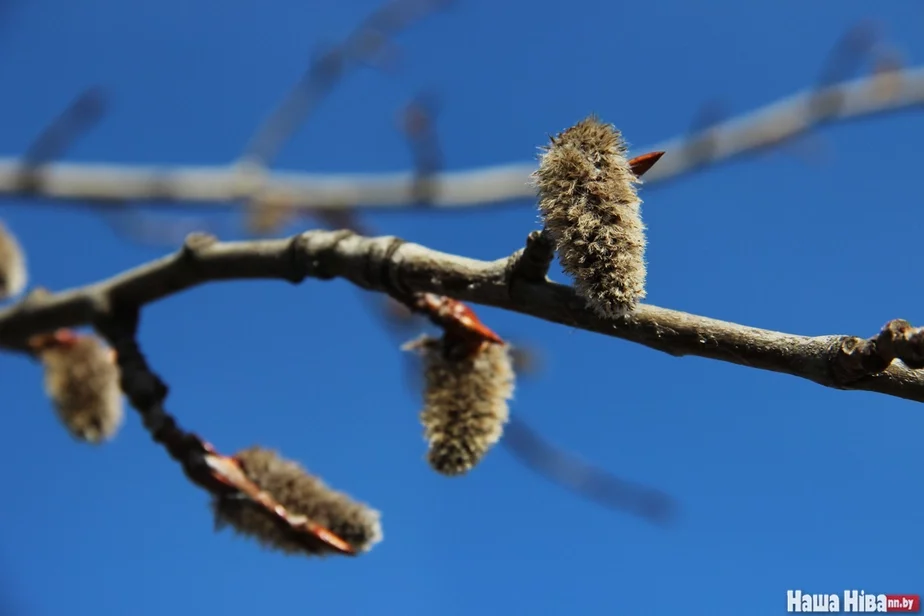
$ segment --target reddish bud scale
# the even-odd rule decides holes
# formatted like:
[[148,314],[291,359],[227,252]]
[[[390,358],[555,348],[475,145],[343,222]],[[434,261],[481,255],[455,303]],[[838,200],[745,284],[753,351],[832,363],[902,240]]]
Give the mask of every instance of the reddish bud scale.
[[630,168],[636,177],[641,178],[646,173],[662,158],[665,153],[664,151],[655,151],[635,157],[629,161]]
[[469,335],[476,339],[487,340],[499,344],[503,344],[504,340],[484,324],[480,320],[474,312],[464,303],[454,299],[433,294],[426,293],[421,295],[417,305],[418,309],[426,313],[436,322],[447,330],[464,336]]

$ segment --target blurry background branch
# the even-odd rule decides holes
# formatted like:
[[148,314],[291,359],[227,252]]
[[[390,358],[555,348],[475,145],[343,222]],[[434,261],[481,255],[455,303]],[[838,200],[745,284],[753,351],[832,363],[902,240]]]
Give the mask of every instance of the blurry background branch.
[[[50,200],[87,201],[146,202],[175,202],[186,208],[206,205],[232,207],[236,201],[258,193],[261,199],[293,209],[404,208],[419,201],[419,188],[414,171],[389,174],[323,174],[278,172],[256,179],[238,165],[188,167],[127,165],[100,163],[56,163],[42,165],[42,181],[32,192]],[[646,178],[646,185],[661,183],[702,168],[772,147],[826,124],[910,109],[924,105],[924,67],[910,69],[886,68],[868,76],[819,89],[805,91],[688,136],[677,137],[639,150],[668,152]],[[429,203],[434,209],[485,206],[536,197],[528,178],[537,166],[532,162],[433,174]],[[20,158],[4,158],[0,160],[0,194],[12,195],[23,194],[23,179],[26,167]],[[710,143],[710,148],[690,148],[696,141]],[[821,106],[816,101],[836,99],[840,102]]]
[[387,66],[389,57],[395,54],[390,41],[397,33],[436,10],[448,4],[448,0],[392,0],[371,15],[340,45],[321,53],[311,64],[301,79],[289,94],[258,128],[240,161],[243,166],[262,168],[269,167],[285,142],[339,81],[350,62]]

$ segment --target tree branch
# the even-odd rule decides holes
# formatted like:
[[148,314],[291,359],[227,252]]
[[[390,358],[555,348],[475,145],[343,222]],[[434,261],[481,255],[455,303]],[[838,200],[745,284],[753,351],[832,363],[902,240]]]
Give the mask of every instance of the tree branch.
[[[128,201],[139,202],[165,201],[190,205],[234,207],[236,201],[247,198],[259,192],[261,199],[296,209],[332,208],[398,208],[412,206],[419,197],[413,171],[390,174],[321,174],[276,172],[255,183],[253,176],[237,165],[193,167],[156,167],[93,163],[43,165],[40,186],[33,192],[48,199],[81,202],[106,202],[117,208]],[[881,73],[821,89],[802,92],[694,134],[665,141],[639,151],[667,151],[666,155],[645,177],[646,184],[660,183],[711,165],[762,150],[826,124],[894,112],[924,106],[924,67]],[[435,174],[431,179],[433,190],[430,205],[435,208],[476,207],[535,197],[535,191],[528,181],[536,165],[530,162]],[[19,158],[0,159],[0,194],[23,194],[23,176],[29,168]],[[817,100],[837,100],[839,104],[818,108]],[[706,149],[690,146],[707,142],[711,146]]]
[[501,308],[546,320],[631,341],[676,356],[692,355],[801,377],[828,387],[871,391],[924,402],[924,370],[912,370],[892,358],[920,357],[908,347],[924,345],[923,337],[903,324],[869,340],[843,335],[808,337],[755,328],[644,304],[624,319],[604,320],[593,315],[570,287],[545,280],[532,281],[517,276],[522,250],[496,261],[481,261],[439,252],[389,236],[367,238],[348,231],[313,230],[288,239],[222,243],[207,235],[191,234],[180,251],[95,284],[58,293],[34,292],[20,302],[0,311],[0,348],[27,351],[26,340],[32,335],[57,328],[78,326],[106,319],[113,305],[142,306],[207,282],[241,279],[279,279],[297,283],[308,277],[322,279],[343,278],[364,289],[402,296],[416,292],[430,292],[469,302]]

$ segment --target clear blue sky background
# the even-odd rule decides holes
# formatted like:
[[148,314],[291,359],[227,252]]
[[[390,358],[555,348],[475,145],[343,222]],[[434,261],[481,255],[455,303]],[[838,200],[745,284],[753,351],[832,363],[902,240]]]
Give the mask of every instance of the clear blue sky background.
[[[419,393],[409,389],[397,343],[346,282],[309,282],[297,288],[281,282],[239,283],[199,289],[146,310],[141,339],[152,363],[171,385],[170,410],[227,453],[257,443],[274,447],[384,512],[385,541],[363,558],[314,561],[265,552],[228,532],[213,534],[206,495],[186,482],[179,468],[151,443],[133,413],[115,442],[98,449],[74,443],[57,423],[42,392],[40,368],[22,358],[2,355],[4,497],[0,518],[0,570],[22,614],[108,616],[182,614],[706,614],[782,614],[789,587],[811,591],[924,592],[921,440],[924,412],[916,403],[865,393],[829,390],[796,378],[693,358],[676,359],[635,345],[488,309],[480,312],[501,334],[542,345],[545,372],[520,383],[513,411],[568,449],[616,473],[669,491],[684,507],[677,525],[667,531],[587,503],[529,472],[499,448],[470,476],[449,481],[428,470],[418,421]],[[396,79],[366,68],[352,74],[284,149],[279,167],[317,171],[390,171],[408,168],[411,156],[394,123],[395,112],[420,89],[435,90],[445,101],[438,125],[450,169],[530,159],[549,134],[593,112],[618,125],[638,148],[685,131],[700,103],[717,97],[733,112],[745,111],[810,84],[836,39],[861,17],[879,17],[911,63],[924,61],[924,6],[915,2],[572,2],[471,0],[426,21],[399,38],[404,67]],[[649,301],[658,305],[798,334],[873,334],[892,317],[924,323],[919,261],[923,115],[912,112],[822,131],[825,158],[809,164],[785,151],[718,167],[645,192],[644,216],[650,228]],[[111,114],[72,150],[68,159],[152,163],[221,163],[237,156],[256,124],[297,78],[319,43],[337,41],[377,5],[374,1],[21,0],[4,13],[0,37],[2,152],[15,155],[84,87],[100,83],[112,96]],[[164,253],[118,236],[95,214],[14,200],[0,210],[29,251],[33,281],[55,290],[90,282]],[[365,218],[381,232],[482,259],[510,254],[536,225],[535,207],[525,202],[499,210],[434,214],[380,213]]]

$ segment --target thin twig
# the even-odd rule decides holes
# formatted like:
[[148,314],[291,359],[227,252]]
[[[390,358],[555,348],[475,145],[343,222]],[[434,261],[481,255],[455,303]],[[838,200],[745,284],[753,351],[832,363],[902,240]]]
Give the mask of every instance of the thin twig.
[[679,511],[679,506],[671,496],[659,490],[621,478],[593,466],[545,441],[542,436],[514,414],[506,428],[503,442],[512,454],[527,467],[553,482],[579,494],[609,509],[628,512],[660,525],[667,526],[673,522]]
[[21,160],[21,176],[19,180],[22,193],[41,193],[41,172],[47,164],[64,155],[69,147],[81,136],[85,134],[101,120],[105,111],[105,97],[101,88],[95,86],[87,89],[75,98],[37,137],[26,151]]
[[913,370],[894,360],[884,368],[856,361],[859,337],[840,335],[809,337],[755,328],[644,304],[626,317],[614,321],[595,317],[570,287],[548,281],[531,281],[516,278],[514,264],[523,251],[495,261],[481,261],[443,253],[392,237],[367,238],[348,231],[313,231],[306,232],[289,239],[222,243],[194,234],[181,251],[93,285],[52,294],[33,294],[0,312],[0,347],[22,351],[29,336],[58,328],[79,326],[88,323],[113,304],[145,305],[210,281],[245,279],[281,279],[296,283],[307,277],[322,279],[343,278],[364,289],[404,296],[411,293],[433,293],[472,303],[492,306],[630,341],[676,356],[691,355],[797,376],[828,387],[871,391],[924,402],[924,370]]
[[312,62],[300,80],[281,103],[258,128],[246,149],[241,162],[245,164],[262,168],[269,167],[287,139],[291,137],[304,120],[330,92],[343,76],[348,64],[352,62],[371,62],[397,33],[443,5],[446,1],[432,0],[392,0],[374,12],[341,44],[323,53]]
[[[644,179],[648,186],[765,149],[826,124],[870,117],[924,106],[924,66],[889,75],[894,87],[883,90],[879,74],[832,86],[821,92],[843,93],[843,103],[828,115],[813,116],[812,103],[820,93],[812,88],[692,135],[675,138],[638,151],[667,151],[666,155]],[[241,177],[235,165],[195,167],[153,167],[96,163],[74,164],[57,163],[43,167],[43,181],[40,194],[50,200],[80,201],[101,200],[145,202],[162,201],[181,203],[184,207],[201,206],[233,208],[242,195]],[[261,197],[297,209],[409,208],[417,198],[413,171],[392,174],[321,174],[278,172],[266,176]],[[437,174],[433,177],[434,189],[430,204],[434,208],[478,207],[535,198],[535,191],[528,179],[537,166],[533,161]],[[17,158],[0,159],[0,194],[21,194],[22,162]],[[697,155],[685,144],[695,139],[710,139],[709,157]]]

